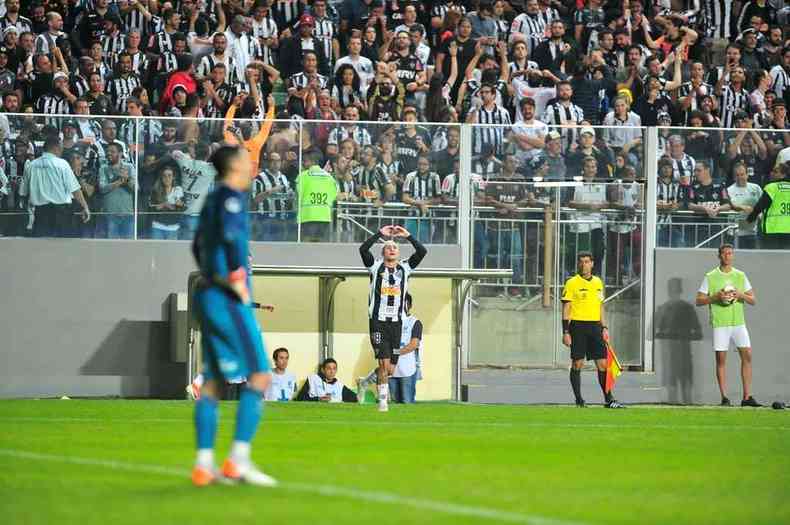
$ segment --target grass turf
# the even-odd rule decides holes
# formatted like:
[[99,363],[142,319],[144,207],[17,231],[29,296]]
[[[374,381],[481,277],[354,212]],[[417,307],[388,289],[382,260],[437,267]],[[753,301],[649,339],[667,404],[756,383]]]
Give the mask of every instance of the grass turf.
[[[0,400],[0,517],[7,524],[163,524],[201,522],[228,523],[364,523],[389,524],[532,523],[549,525],[615,523],[631,524],[790,523],[790,462],[787,451],[790,412],[765,410],[644,408],[615,411],[594,408],[487,406],[452,404],[426,404],[393,407],[388,414],[378,414],[373,405],[266,404],[264,423],[254,444],[254,459],[268,472],[285,483],[278,489],[218,486],[195,490],[187,479],[193,456],[192,404],[186,401]],[[235,403],[222,403],[218,441],[219,461],[231,440]]]

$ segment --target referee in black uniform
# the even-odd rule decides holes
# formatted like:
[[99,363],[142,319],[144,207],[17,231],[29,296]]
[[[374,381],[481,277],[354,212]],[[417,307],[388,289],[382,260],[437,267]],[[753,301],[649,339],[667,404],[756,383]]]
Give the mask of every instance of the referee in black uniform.
[[626,408],[615,400],[611,393],[606,391],[606,347],[605,338],[608,338],[608,330],[605,321],[603,301],[604,297],[604,284],[600,278],[592,274],[594,264],[591,252],[579,252],[577,260],[578,273],[566,281],[562,295],[563,307],[563,345],[570,347],[572,363],[570,373],[570,380],[577,407],[586,407],[585,402],[581,395],[581,372],[585,360],[595,360],[599,383],[604,394],[605,408]]

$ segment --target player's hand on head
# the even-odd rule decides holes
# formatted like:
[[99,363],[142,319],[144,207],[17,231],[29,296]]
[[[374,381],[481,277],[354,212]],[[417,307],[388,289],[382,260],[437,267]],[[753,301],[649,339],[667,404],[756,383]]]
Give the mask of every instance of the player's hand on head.
[[399,225],[395,226],[393,226],[394,232],[394,236],[408,238],[410,235],[409,231],[405,228]]
[[389,237],[393,236],[393,226],[389,225],[384,225],[379,231],[380,235],[383,237]]

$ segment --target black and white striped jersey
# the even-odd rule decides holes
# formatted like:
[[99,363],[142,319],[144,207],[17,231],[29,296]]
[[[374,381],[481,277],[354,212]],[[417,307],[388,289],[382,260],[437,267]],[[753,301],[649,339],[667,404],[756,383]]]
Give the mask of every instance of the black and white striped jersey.
[[111,57],[122,52],[126,46],[125,40],[126,36],[119,32],[114,35],[109,35],[103,34],[100,41],[103,52],[103,56],[107,57]]
[[673,178],[675,181],[679,181],[681,177],[687,177],[691,182],[696,164],[696,160],[684,152],[682,159],[675,159],[671,157],[668,157],[673,166]]
[[582,109],[569,101],[567,106],[558,101],[548,105],[544,114],[540,120],[550,126],[554,126],[558,127],[557,131],[561,132],[562,138],[563,150],[567,151],[577,138],[578,130],[571,125],[579,125],[584,119],[584,113]]
[[301,2],[297,2],[290,0],[277,0],[271,4],[271,10],[279,28],[282,30],[294,26],[296,21],[302,13],[303,5]]
[[526,36],[536,36],[539,40],[544,38],[544,33],[547,26],[547,22],[539,13],[534,15],[523,13],[515,17],[511,25],[511,33],[520,33]]
[[749,107],[749,93],[743,88],[739,91],[734,91],[728,83],[722,88],[722,92],[719,98],[719,102],[721,121],[722,127],[729,128],[734,127],[733,117],[739,110],[747,111]]
[[466,13],[466,7],[462,3],[446,2],[438,2],[433,5],[431,12],[431,17],[437,17],[443,20],[448,12],[451,8],[458,11],[463,15],[467,14]]
[[221,85],[214,87],[217,96],[224,102],[224,106],[219,107],[213,97],[208,97],[205,109],[205,113],[208,118],[223,118],[225,115],[228,107],[232,101],[235,95],[233,86],[223,82]]
[[119,76],[108,81],[106,87],[108,96],[111,98],[114,107],[117,113],[122,114],[126,113],[126,100],[132,95],[132,91],[142,84],[138,76],[134,74],[129,74],[126,76]]
[[790,88],[790,76],[782,64],[778,64],[770,70],[771,82],[771,90],[775,92],[777,99],[784,99],[786,91]]
[[371,136],[365,127],[355,126],[349,129],[347,126],[339,125],[329,133],[327,145],[337,145],[347,139],[350,138],[356,142],[360,146],[366,146],[372,144]]
[[364,265],[367,269],[370,277],[370,283],[368,303],[368,314],[370,319],[385,322],[400,322],[405,314],[405,298],[408,291],[408,281],[410,276],[426,255],[427,251],[423,245],[411,235],[408,239],[416,251],[406,260],[401,260],[392,267],[387,267],[383,258],[374,259],[370,249],[380,236],[375,234],[361,245],[359,249]]
[[[691,81],[682,84],[678,91],[678,98],[690,97],[690,106],[685,111],[682,120],[687,126],[689,114],[693,111],[699,110],[702,97],[698,97],[694,92],[695,91]],[[703,81],[700,86],[704,88],[704,92],[710,95],[714,94],[714,88],[715,87]]]
[[389,163],[382,161],[377,162],[376,168],[379,179],[385,184],[394,183],[393,179],[401,174],[401,164],[399,160],[394,160]]
[[545,26],[549,26],[555,20],[562,20],[559,12],[556,8],[548,7],[540,12],[538,16],[542,18],[544,22]]
[[732,4],[732,0],[702,0],[703,4],[702,8],[704,15],[706,31],[708,37],[719,39],[728,39],[733,36],[731,30]]
[[334,39],[337,38],[338,32],[336,24],[329,18],[324,17],[324,18],[315,17],[315,26],[313,30],[313,37],[321,43],[328,64],[332,65],[340,57],[334,56],[333,46],[332,44]]
[[141,143],[147,146],[152,145],[159,141],[162,134],[162,121],[154,118],[147,118],[143,119],[126,120],[120,124],[117,137],[120,141],[126,144],[132,144]]
[[[260,39],[265,39],[277,37],[279,32],[276,22],[270,13],[268,17],[265,17],[259,22],[253,19],[252,34],[261,43]],[[262,61],[268,65],[275,66],[275,51],[261,42]]]
[[[41,96],[36,102],[36,112],[41,114],[50,115],[65,115],[71,113],[69,102],[65,97],[59,94],[49,93]],[[45,118],[47,124],[60,128],[61,119],[55,118]]]
[[511,79],[516,77],[524,79],[525,81],[528,80],[528,76],[524,73],[520,75],[514,75],[518,71],[522,71],[539,70],[539,66],[536,62],[529,60],[525,60],[524,65],[520,65],[515,61],[509,63],[509,70]]
[[[290,189],[290,185],[286,176],[281,172],[273,172],[263,169],[254,180],[250,191],[250,195],[252,200],[250,208],[252,212],[271,217],[276,217],[277,213],[285,212],[290,210],[290,199],[289,195]],[[267,197],[256,203],[255,200],[259,194],[270,191],[277,186],[281,186],[282,190],[277,193],[272,193]]]
[[[442,197],[441,180],[438,174],[434,172],[429,172],[421,176],[416,170],[407,174],[403,187],[403,194],[408,193],[411,198],[416,200],[423,201],[431,199]],[[413,216],[417,216],[422,214],[418,208],[411,208],[408,213]]]
[[[310,82],[311,76],[307,74],[303,72],[299,72],[288,78],[288,87],[291,88],[302,89],[307,87]],[[328,78],[320,74],[316,73],[312,77],[316,78],[319,86],[322,89],[326,88],[328,84]]]
[[[142,50],[135,53],[130,53],[132,64],[132,68],[131,72],[141,77],[141,78],[148,72],[149,62],[148,56]],[[109,65],[112,70],[115,70],[118,65],[122,51],[110,56]]]
[[9,19],[7,14],[0,19],[0,30],[4,31],[9,27],[13,26],[17,28],[20,35],[25,32],[32,32],[32,24],[31,20],[27,18],[19,15],[14,23]]
[[221,63],[225,65],[225,82],[232,84],[236,81],[236,71],[234,59],[229,53],[225,53],[225,56],[220,58],[213,54],[207,55],[202,58],[197,68],[197,77],[209,77],[213,69],[217,64]]
[[141,12],[136,9],[132,9],[122,16],[125,31],[129,32],[136,31],[143,37],[149,33],[150,26]]
[[78,74],[71,75],[70,84],[71,90],[74,95],[78,98],[82,97],[89,92],[89,80]]
[[512,123],[509,112],[503,107],[496,105],[491,111],[481,106],[478,110],[473,110],[477,116],[477,125],[473,131],[473,154],[478,155],[481,153],[484,145],[492,145],[494,149],[495,154],[499,155],[503,154],[505,133],[510,129]]
[[152,34],[149,40],[149,52],[160,55],[165,52],[173,52],[174,46],[172,39],[172,35],[163,30],[153,34]]
[[170,73],[176,71],[178,67],[177,59],[177,55],[170,51],[165,51],[160,55],[159,60],[157,66],[157,71],[160,73]]
[[52,54],[53,50],[56,46],[56,42],[58,38],[66,35],[62,31],[54,35],[48,32],[43,33],[38,35],[35,40],[34,55],[43,54],[49,55]]

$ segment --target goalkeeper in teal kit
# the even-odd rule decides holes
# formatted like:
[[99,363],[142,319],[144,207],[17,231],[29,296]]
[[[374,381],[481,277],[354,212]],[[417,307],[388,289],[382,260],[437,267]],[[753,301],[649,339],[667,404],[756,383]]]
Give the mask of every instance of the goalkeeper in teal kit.
[[[256,485],[273,486],[276,481],[256,468],[250,458],[250,444],[255,434],[262,412],[263,395],[271,381],[271,369],[263,344],[260,330],[251,308],[250,273],[248,258],[249,223],[247,206],[252,178],[249,155],[244,149],[234,146],[222,146],[210,158],[218,173],[216,189],[208,196],[200,216],[199,225],[193,243],[193,252],[202,275],[194,297],[197,315],[201,325],[204,375],[205,382],[195,408],[195,423],[197,438],[197,458],[192,474],[192,481],[197,486],[205,486],[219,480],[240,481]],[[222,382],[237,382],[243,378],[247,380],[239,396],[234,440],[230,454],[223,464],[221,472],[215,467],[214,446],[217,424],[217,395]]]

